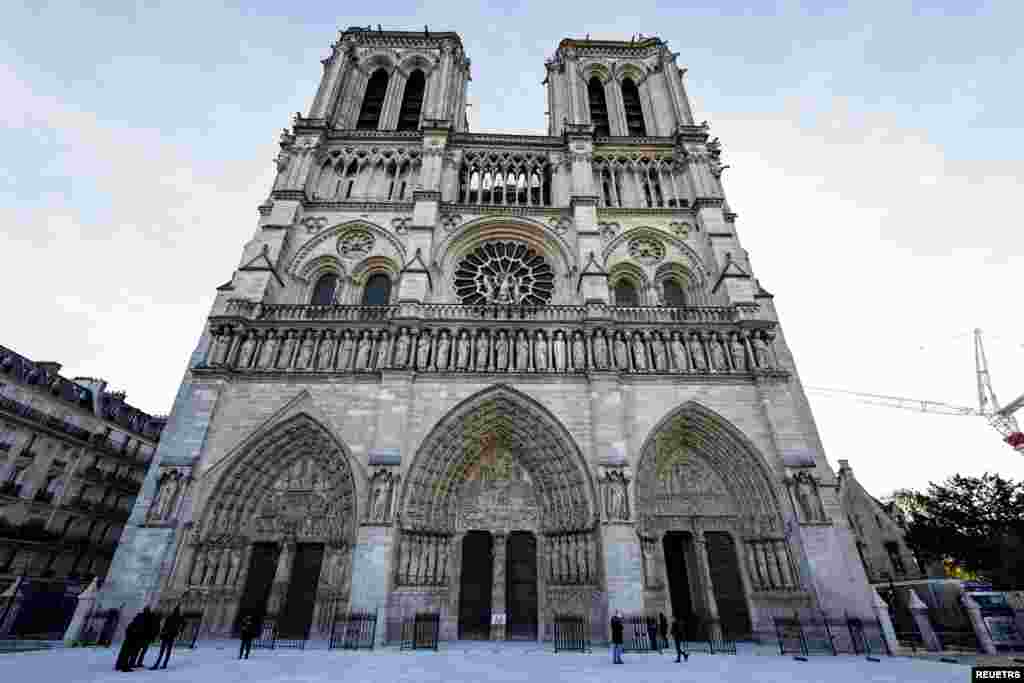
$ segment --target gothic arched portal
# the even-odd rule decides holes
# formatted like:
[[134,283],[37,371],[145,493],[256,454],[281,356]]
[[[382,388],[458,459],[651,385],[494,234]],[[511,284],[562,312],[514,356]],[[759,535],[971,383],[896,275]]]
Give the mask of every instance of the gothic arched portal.
[[199,596],[206,606],[208,632],[224,634],[236,629],[242,615],[274,619],[282,633],[301,633],[308,630],[329,631],[333,615],[347,603],[357,520],[357,489],[346,451],[324,426],[307,414],[299,414],[269,429],[224,464],[223,470],[206,475],[217,477],[200,511],[175,584],[186,600]]

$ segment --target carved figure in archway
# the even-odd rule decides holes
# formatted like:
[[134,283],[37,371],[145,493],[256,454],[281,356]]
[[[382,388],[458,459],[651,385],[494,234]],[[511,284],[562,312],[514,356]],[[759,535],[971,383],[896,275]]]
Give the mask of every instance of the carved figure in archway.
[[607,369],[609,366],[609,353],[608,344],[602,331],[595,331],[593,337],[594,357],[595,365],[600,369]]
[[671,336],[670,349],[674,368],[676,372],[684,372],[689,369],[689,365],[686,348],[680,337],[679,332],[674,331]]
[[318,352],[318,358],[317,367],[321,370],[325,370],[331,368],[331,359],[334,342],[334,335],[333,331],[327,331],[324,335],[320,342],[320,346]]
[[471,349],[469,336],[467,330],[462,330],[459,335],[457,346],[457,361],[456,366],[458,370],[467,371],[471,369],[470,360]]
[[647,350],[642,333],[634,333],[633,340],[633,346],[635,367],[637,372],[646,372],[648,367]]
[[751,341],[757,366],[762,369],[772,369],[771,355],[769,347],[765,340],[764,335],[755,333],[751,334]]
[[743,342],[739,334],[734,332],[731,336],[730,340],[730,344],[733,368],[738,372],[743,372],[747,371],[746,353]]
[[243,343],[242,344],[240,353],[238,359],[238,368],[247,368],[251,365],[253,354],[255,350],[256,342],[255,333],[250,330],[247,334]]
[[548,343],[542,331],[538,330],[536,333],[535,352],[535,359],[534,357],[535,369],[538,372],[546,372],[548,369]]
[[669,369],[666,362],[666,358],[665,345],[660,333],[655,330],[649,333],[649,343],[652,355],[652,370],[663,372]]
[[417,369],[421,370],[425,370],[429,369],[430,352],[432,339],[430,330],[422,330],[419,335],[417,344],[416,365]]
[[495,366],[494,368],[496,372],[505,372],[508,366],[508,338],[505,330],[500,330],[495,340]]
[[230,333],[227,328],[223,328],[214,334],[210,356],[210,365],[215,366],[219,366],[225,363],[226,358],[231,339]]
[[438,370],[443,371],[447,370],[449,366],[449,362],[450,342],[448,330],[442,330],[439,337],[435,363]]
[[383,330],[379,333],[376,357],[376,366],[377,370],[390,368],[391,364],[390,360],[391,342],[389,333]]
[[726,356],[722,346],[721,340],[717,333],[713,333],[708,340],[709,354],[711,359],[712,369],[716,372],[728,372],[728,366]]
[[353,348],[353,340],[350,330],[345,330],[339,344],[339,351],[336,358],[336,362],[338,370],[347,370],[351,367]]
[[481,330],[477,337],[476,344],[476,367],[477,371],[486,372],[489,368],[489,333],[485,330]]
[[372,339],[370,331],[363,331],[358,344],[355,366],[355,370],[368,370],[371,358],[371,353]]
[[707,362],[704,353],[703,344],[696,333],[691,333],[689,340],[689,349],[694,368],[699,372],[707,372]]
[[272,331],[267,331],[262,347],[259,354],[259,358],[257,364],[259,368],[268,369],[273,367],[274,363],[274,358],[278,343],[278,336],[276,332]]
[[519,330],[517,334],[516,349],[516,369],[520,372],[527,372],[530,368],[530,343],[526,336],[525,331]]
[[405,368],[407,365],[410,346],[410,340],[408,328],[402,328],[401,332],[396,342],[395,347],[394,366],[397,368]]
[[799,472],[791,482],[800,513],[802,522],[825,522],[827,519],[816,482],[811,475],[805,472]]
[[552,352],[553,370],[557,372],[563,372],[567,369],[566,358],[566,345],[563,333],[560,329],[555,334],[552,344]]
[[627,481],[621,472],[610,472],[606,477],[604,485],[606,508],[606,516],[608,520],[614,520],[629,521],[629,513],[627,495]]
[[572,350],[572,357],[573,369],[577,371],[585,370],[586,366],[586,348],[583,336],[581,332],[577,330],[573,333]]
[[629,354],[629,350],[623,333],[620,331],[615,334],[614,351],[615,359],[617,368],[621,371],[628,372],[630,369]]
[[305,334],[300,347],[298,359],[296,363],[296,368],[303,370],[310,369],[313,357],[314,347],[314,341],[312,333]]

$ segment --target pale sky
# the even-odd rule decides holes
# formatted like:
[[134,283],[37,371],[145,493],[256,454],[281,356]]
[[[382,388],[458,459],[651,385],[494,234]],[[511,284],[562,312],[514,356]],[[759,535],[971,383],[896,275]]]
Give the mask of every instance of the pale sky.
[[[102,376],[144,411],[167,413],[218,286],[231,277],[272,182],[278,135],[295,111],[307,111],[338,28],[381,24],[388,29],[459,31],[473,65],[469,112],[473,130],[545,132],[544,63],[562,37],[627,38],[635,33],[663,37],[678,54],[698,121],[707,120],[723,143],[726,191],[756,275],[775,300],[804,384],[977,405],[970,329],[985,330],[995,390],[1004,403],[1024,392],[1024,331],[1018,282],[1024,255],[1024,236],[1016,203],[1024,189],[1024,135],[1021,130],[1024,2],[979,3],[840,2],[808,3],[507,2],[390,2],[382,14],[354,15],[376,3],[176,2],[12,3],[4,11],[5,40],[0,42],[0,213],[9,237],[2,243],[4,321],[0,342],[33,359],[61,361],[66,376]],[[829,462],[849,459],[859,479],[877,496],[962,474],[990,471],[1024,480],[1024,457],[1010,450],[982,418],[927,415],[810,396]]]

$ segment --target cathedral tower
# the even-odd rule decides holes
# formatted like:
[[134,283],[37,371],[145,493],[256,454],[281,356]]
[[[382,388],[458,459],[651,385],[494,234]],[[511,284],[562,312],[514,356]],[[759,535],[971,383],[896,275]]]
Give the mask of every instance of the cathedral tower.
[[464,112],[470,65],[458,34],[347,29],[333,47],[310,111],[282,133],[275,182],[237,266],[218,294],[180,387],[167,428],[100,601],[105,605],[178,604],[202,611],[206,633],[229,634],[244,614],[274,621],[282,631],[324,637],[347,609],[375,609],[392,621],[424,609],[440,613],[443,638],[549,638],[553,613],[585,615],[602,641],[609,611],[673,613],[738,637],[769,626],[773,610],[812,607],[872,616],[871,594],[839,505],[836,476],[827,462],[773,304],[754,276],[722,188],[721,145],[693,116],[674,53],[657,37],[625,42],[564,39],[545,66],[550,122],[547,136],[484,134],[468,131]]

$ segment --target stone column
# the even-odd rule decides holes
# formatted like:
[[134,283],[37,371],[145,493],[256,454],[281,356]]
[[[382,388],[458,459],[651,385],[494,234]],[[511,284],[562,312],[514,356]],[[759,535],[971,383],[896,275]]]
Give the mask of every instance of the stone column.
[[70,623],[64,634],[64,645],[70,647],[80,639],[82,630],[86,622],[87,617],[92,611],[96,601],[98,586],[98,579],[94,578],[87,588],[77,597],[78,602],[74,614]]
[[284,606],[290,581],[293,562],[296,548],[294,542],[288,541],[283,544],[279,557],[267,610],[268,615],[278,617]]
[[881,627],[881,635],[885,639],[888,649],[891,654],[897,654],[899,646],[889,611],[888,605],[875,588],[871,588],[871,592],[873,595],[873,607]]
[[711,636],[717,640],[721,638],[720,626],[718,622],[719,616],[710,570],[710,566],[706,544],[706,538],[703,531],[696,531],[693,536],[694,550],[697,562],[701,588],[701,597],[704,604],[707,619],[711,620]]
[[909,589],[910,603],[910,609],[925,646],[930,651],[936,652],[942,649],[941,644],[933,628],[928,615],[928,608],[920,598],[914,589]]
[[493,536],[492,595],[492,610],[491,640],[499,641],[505,639],[506,624],[493,624],[493,615],[499,615],[506,616],[505,592],[506,582],[506,551],[507,535],[496,532]]
[[981,648],[985,653],[993,655],[997,654],[997,649],[992,639],[983,617],[981,613],[981,609],[977,602],[968,594],[963,594],[961,598],[966,609]]
[[546,621],[546,604],[547,568],[547,539],[542,535],[538,534],[536,537],[536,555],[537,591],[537,608],[538,622],[537,639],[539,643],[543,641]]

